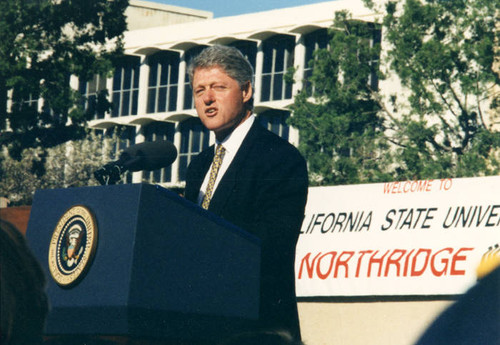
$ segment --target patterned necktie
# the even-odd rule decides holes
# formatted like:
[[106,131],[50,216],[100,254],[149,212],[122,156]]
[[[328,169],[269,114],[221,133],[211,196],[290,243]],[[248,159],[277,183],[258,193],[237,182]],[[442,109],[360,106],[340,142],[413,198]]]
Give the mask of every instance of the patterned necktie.
[[207,187],[202,203],[201,208],[208,209],[212,195],[217,175],[223,159],[225,151],[225,149],[222,145],[218,145],[213,161],[211,170]]

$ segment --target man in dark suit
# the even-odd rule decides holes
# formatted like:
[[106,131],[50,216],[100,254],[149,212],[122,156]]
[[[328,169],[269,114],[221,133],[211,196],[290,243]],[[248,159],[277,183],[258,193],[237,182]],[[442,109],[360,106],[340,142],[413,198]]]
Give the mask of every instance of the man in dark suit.
[[209,211],[259,237],[262,241],[261,274],[261,295],[259,329],[289,331],[295,338],[300,339],[300,332],[295,291],[295,276],[294,271],[295,249],[304,215],[307,196],[308,180],[306,162],[294,146],[261,126],[252,114],[253,100],[252,78],[253,74],[252,67],[237,49],[224,46],[212,46],[204,50],[191,62],[188,71],[193,89],[196,110],[204,126],[215,133],[216,144],[199,154],[191,163],[187,172],[185,194],[186,198],[201,205]]

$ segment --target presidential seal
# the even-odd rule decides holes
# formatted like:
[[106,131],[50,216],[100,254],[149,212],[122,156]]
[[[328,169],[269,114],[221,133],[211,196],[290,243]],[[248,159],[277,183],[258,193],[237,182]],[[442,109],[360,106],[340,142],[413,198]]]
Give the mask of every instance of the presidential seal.
[[71,208],[65,212],[58,222],[51,238],[48,257],[49,269],[52,277],[59,286],[66,287],[71,287],[77,284],[84,276],[91,264],[97,247],[97,228],[95,218],[91,211],[85,206],[78,205]]

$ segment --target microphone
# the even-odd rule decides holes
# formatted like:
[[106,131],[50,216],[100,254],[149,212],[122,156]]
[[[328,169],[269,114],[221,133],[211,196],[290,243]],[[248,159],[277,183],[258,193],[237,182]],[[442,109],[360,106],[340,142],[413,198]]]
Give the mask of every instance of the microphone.
[[109,185],[114,184],[120,180],[123,173],[130,170],[131,172],[145,170],[149,171],[154,170],[168,166],[174,162],[177,157],[177,150],[173,144],[169,141],[157,141],[153,142],[145,142],[131,146],[122,151],[118,160],[106,164],[94,172],[94,177],[103,185]]

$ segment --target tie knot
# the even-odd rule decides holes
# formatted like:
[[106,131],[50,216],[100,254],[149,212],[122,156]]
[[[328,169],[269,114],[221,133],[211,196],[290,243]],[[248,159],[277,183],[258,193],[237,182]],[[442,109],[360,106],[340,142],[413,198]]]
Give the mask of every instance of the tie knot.
[[225,149],[222,145],[218,145],[216,151],[216,156],[220,156],[224,154],[225,153]]

